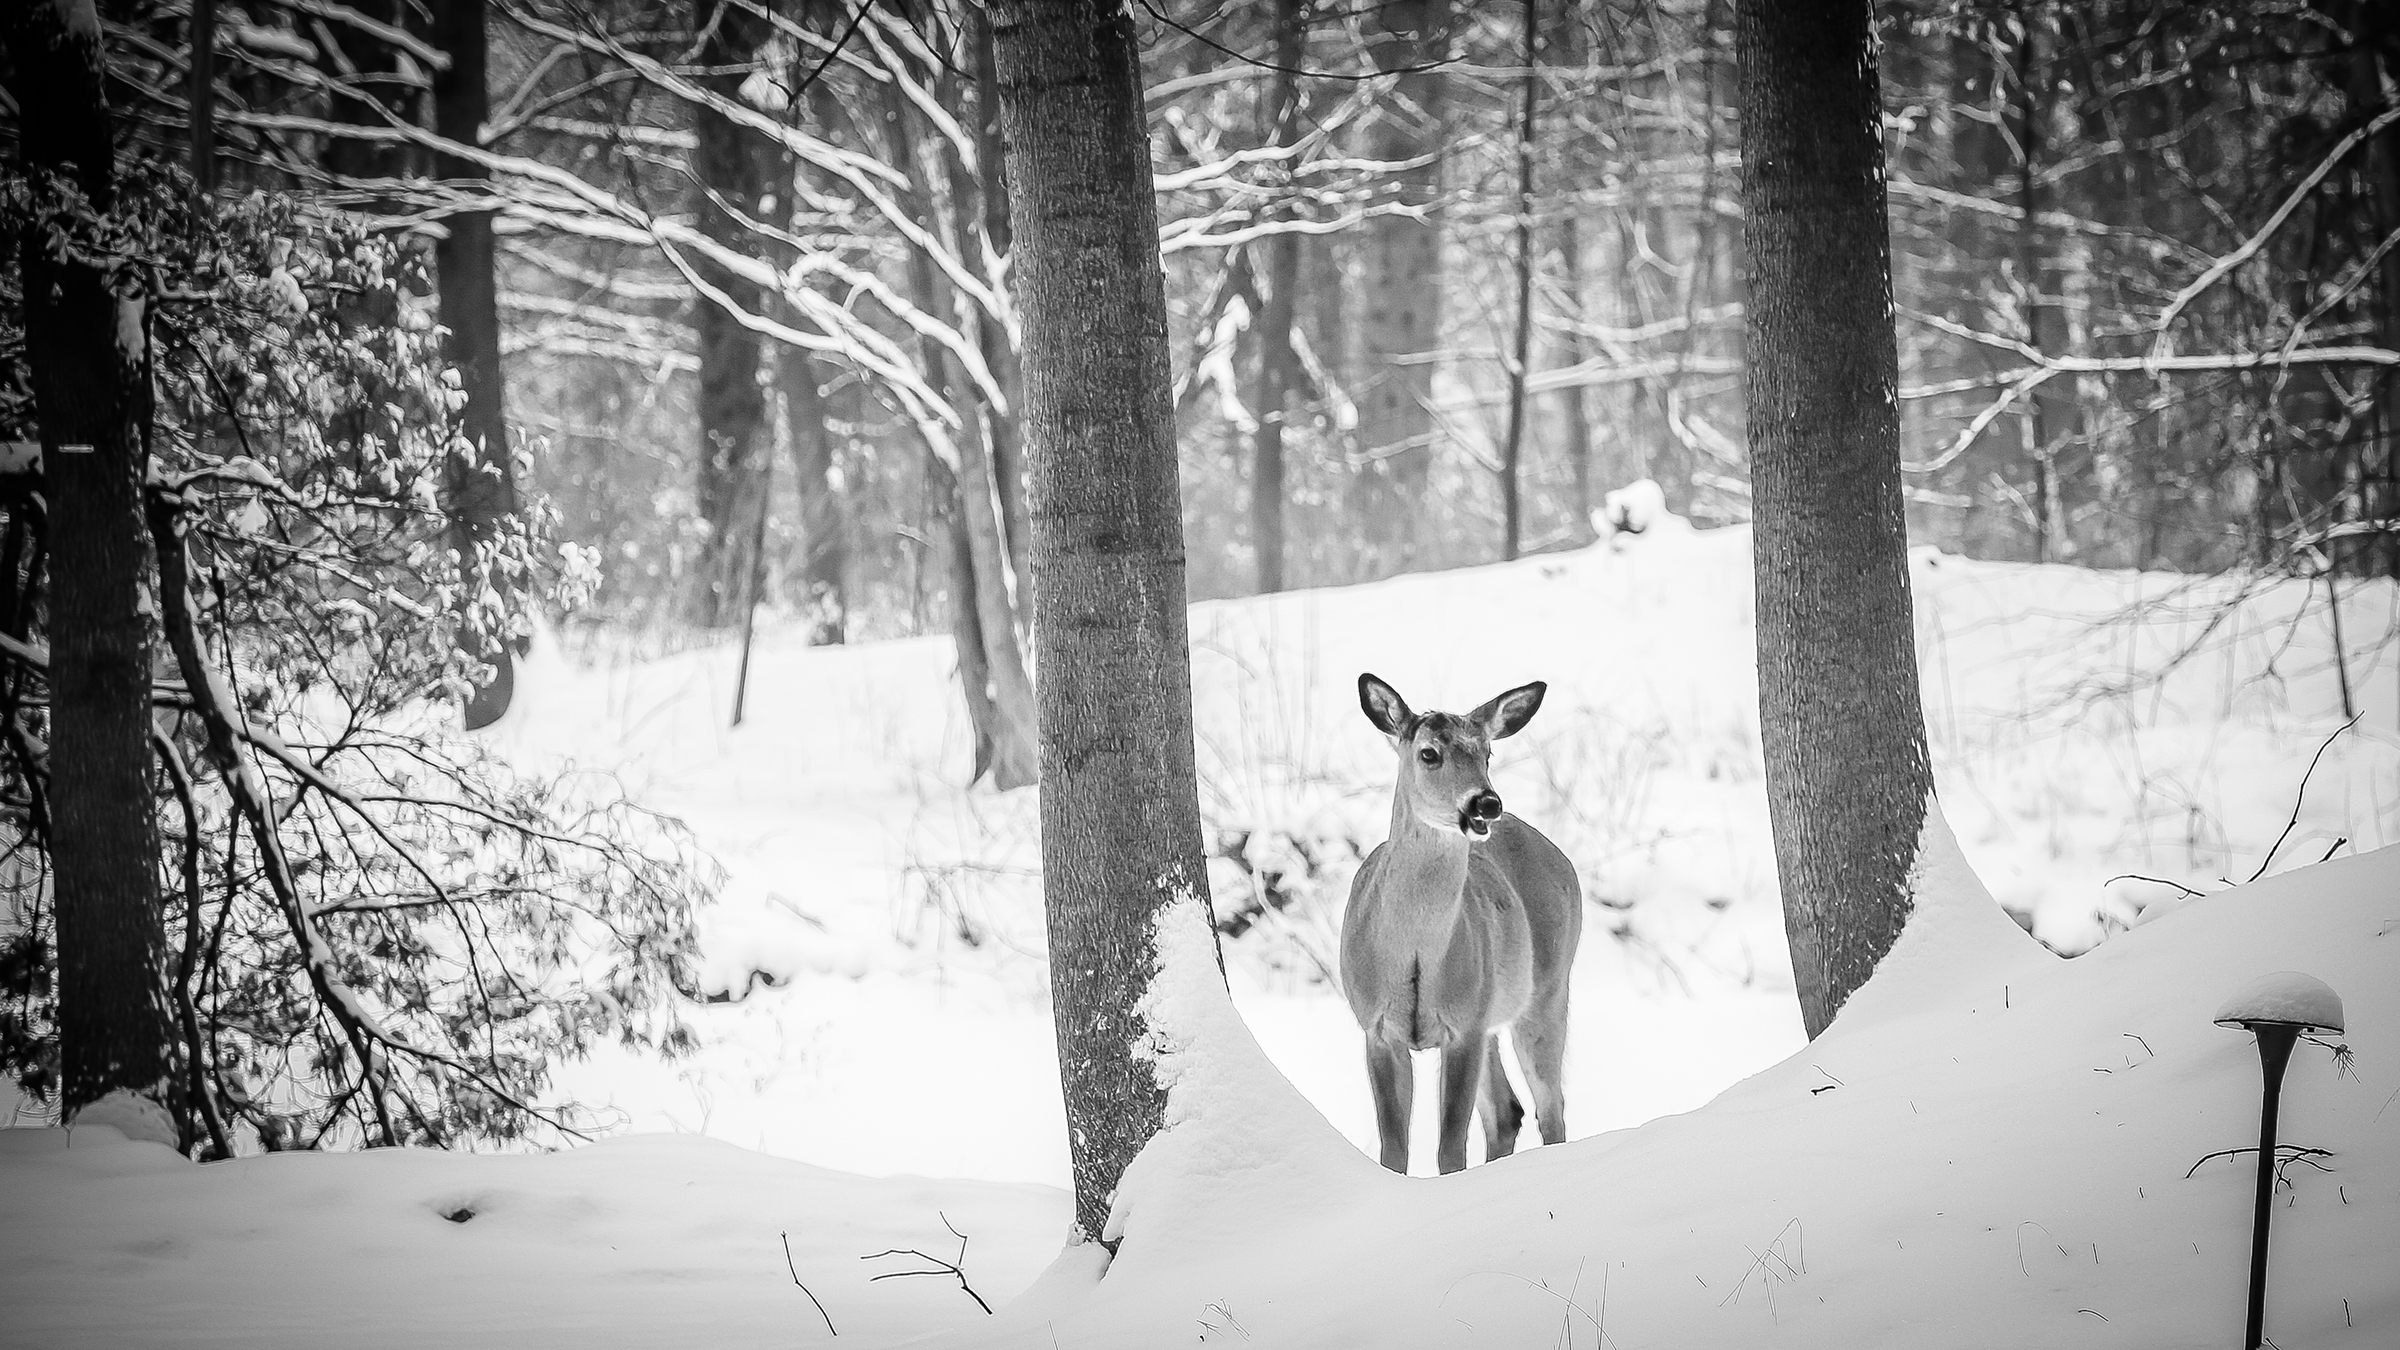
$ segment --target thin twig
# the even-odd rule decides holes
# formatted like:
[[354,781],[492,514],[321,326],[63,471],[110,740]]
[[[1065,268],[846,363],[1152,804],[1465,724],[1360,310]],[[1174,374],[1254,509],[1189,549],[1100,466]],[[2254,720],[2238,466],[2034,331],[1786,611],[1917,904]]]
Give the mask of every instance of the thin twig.
[[[2326,1149],[2284,1144],[2277,1144],[2276,1149],[2279,1156],[2279,1167],[2295,1160],[2309,1161],[2311,1165],[2322,1171],[2332,1170],[2312,1161],[2314,1157],[2326,1157],[2333,1156],[2331,1151]],[[2194,1175],[2199,1167],[2209,1161],[2219,1157],[2228,1157],[2258,1151],[2256,1146],[2243,1146],[2209,1153],[2197,1160],[2187,1172],[2186,1179]]]
[[2251,876],[2244,882],[2254,882],[2262,876],[2281,845],[2296,827],[2309,778],[2326,751],[2340,734],[2354,726],[2363,715],[2362,710],[2350,717],[2321,743],[2311,760],[2296,793],[2291,815],[2285,827]]
[[2180,883],[2165,879],[2140,874],[2126,873],[2110,877],[2103,884],[2111,884],[2120,880],[2134,880],[2173,887],[2189,897],[2198,898],[2203,897],[2206,893]]
[[801,1280],[797,1273],[789,1243],[788,1230],[780,1233],[788,1270],[794,1283],[806,1295],[824,1320],[831,1335],[839,1335],[823,1305]]
[[949,1275],[957,1278],[961,1288],[989,1316],[993,1311],[988,1303],[969,1285],[962,1268],[969,1239],[947,1220],[946,1213],[937,1212],[945,1227],[961,1241],[956,1261],[945,1261],[916,1249],[892,1249],[859,1258],[870,1261],[895,1256],[909,1256],[926,1262],[935,1269],[893,1271],[871,1276],[870,1283],[891,1278]]

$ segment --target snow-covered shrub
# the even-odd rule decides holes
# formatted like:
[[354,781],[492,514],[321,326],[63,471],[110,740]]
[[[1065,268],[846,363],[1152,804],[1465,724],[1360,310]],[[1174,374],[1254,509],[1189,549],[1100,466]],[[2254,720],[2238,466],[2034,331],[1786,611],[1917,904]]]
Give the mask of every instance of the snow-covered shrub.
[[[443,359],[426,252],[277,194],[197,208],[179,174],[135,160],[117,209],[103,218],[68,196],[15,183],[0,189],[0,233],[13,240],[38,221],[54,246],[103,262],[119,295],[144,297],[154,371],[149,510],[157,556],[163,972],[178,1042],[174,1101],[187,1142],[203,1150],[499,1140],[582,1127],[584,1112],[542,1102],[554,1064],[608,1037],[673,1053],[689,1043],[676,1008],[691,952],[689,913],[714,881],[680,824],[640,811],[604,780],[521,774],[450,730],[489,636],[523,632],[530,603],[572,607],[594,583],[594,559],[553,545],[549,509],[531,501],[461,559],[463,533],[445,508],[472,459],[460,432],[461,386]],[[1,674],[0,834],[13,861],[46,849],[39,479],[0,480],[0,616],[17,642]],[[0,880],[0,1068],[38,1099],[55,1085],[47,869],[14,861]],[[0,266],[0,440],[34,440],[14,256]]]

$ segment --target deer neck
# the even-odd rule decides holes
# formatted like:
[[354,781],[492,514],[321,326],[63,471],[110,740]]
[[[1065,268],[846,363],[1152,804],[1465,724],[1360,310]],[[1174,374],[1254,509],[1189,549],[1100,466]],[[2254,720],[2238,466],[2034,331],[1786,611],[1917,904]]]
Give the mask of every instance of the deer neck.
[[1388,908],[1386,921],[1420,939],[1421,945],[1437,949],[1447,945],[1461,906],[1472,844],[1463,833],[1426,824],[1407,808],[1405,797],[1395,797],[1383,882],[1393,903]]

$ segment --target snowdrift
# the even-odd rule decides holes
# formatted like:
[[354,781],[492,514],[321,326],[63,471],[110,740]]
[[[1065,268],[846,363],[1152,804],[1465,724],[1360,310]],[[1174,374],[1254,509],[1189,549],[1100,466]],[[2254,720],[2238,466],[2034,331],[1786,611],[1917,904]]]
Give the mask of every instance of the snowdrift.
[[1818,1042],[1694,1112],[1432,1180],[1329,1165],[1298,1185],[1287,1139],[1252,1138],[1258,1166],[1241,1168],[1245,1120],[1203,1111],[1153,1148],[1210,1165],[1206,1186],[1130,1178],[1173,1199],[1143,1194],[1110,1273],[1079,1296],[1037,1297],[945,1345],[1075,1347],[1170,1343],[1179,1337],[1284,1346],[2149,1346],[2233,1343],[2242,1328],[2254,1157],[2211,1155],[2255,1143],[2260,1084],[2252,1038],[2211,1024],[2218,1001],[2266,970],[2297,968],[2325,978],[2348,1002],[2351,1055],[2304,1041],[2284,1097],[2284,1141],[2327,1153],[2286,1167],[2278,1199],[2268,1330],[2282,1346],[2389,1346],[2400,1333],[2400,1082],[2390,1052],[2400,1015],[2400,849],[2328,863],[2193,902],[2073,962],[2041,952],[1993,909],[1936,822],[1917,917],[1884,965]]
[[[0,1346],[780,1345],[938,1339],[1029,1348],[1204,1343],[1549,1346],[2230,1344],[2240,1332],[2251,1162],[2205,1155],[2254,1143],[2259,1074],[2248,1036],[2209,1024],[2217,1002],[2266,971],[2306,970],[2344,996],[2355,1059],[2303,1042],[2284,1095],[2284,1139],[2332,1153],[2285,1167],[2268,1328],[2280,1344],[2385,1349],[2400,1342],[2400,854],[2366,851],[2400,838],[2400,588],[2376,581],[2344,591],[2345,652],[2309,583],[2080,571],[1913,554],[1920,662],[1940,802],[1957,839],[1930,894],[1954,920],[1916,935],[1819,1042],[1803,1047],[1789,981],[1757,750],[1747,530],[1692,531],[1669,518],[1591,550],[1366,586],[1194,607],[1196,722],[1218,910],[1253,904],[1255,924],[1227,944],[1233,1007],[1184,989],[1177,1124],[1128,1185],[1124,1250],[1103,1280],[1089,1251],[1058,1260],[1070,1206],[1055,1186],[1067,1169],[1041,946],[1034,794],[970,793],[946,639],[818,649],[763,635],[744,728],[728,730],[733,653],[530,663],[507,754],[618,776],[643,803],[685,817],[731,876],[701,935],[717,1004],[694,1011],[703,1049],[673,1065],[606,1051],[566,1069],[562,1089],[644,1132],[551,1156],[285,1155],[197,1167],[112,1129],[0,1131]],[[1546,708],[1494,765],[1498,790],[1575,857],[1594,902],[1576,972],[1567,1144],[1439,1180],[1381,1173],[1354,1024],[1319,969],[1357,844],[1382,838],[1390,752],[1356,712],[1356,673],[1376,669],[1429,706],[1463,707],[1530,677],[1552,681]],[[2064,961],[2023,940],[2001,907],[2064,949],[2098,948]],[[894,1247],[957,1263],[993,1318],[950,1276]],[[2344,673],[2365,716],[2340,736]]]
[[[2278,1200],[2268,1329],[2283,1346],[2389,1347],[2400,1334],[2400,900],[2400,848],[2299,870],[2190,903],[2071,962],[2040,952],[1961,888],[1931,898],[1920,928],[1819,1041],[1691,1113],[1433,1179],[1383,1175],[1273,1077],[1242,1026],[1205,1013],[1177,1023],[1193,1036],[1172,1128],[1137,1167],[1121,1254],[1096,1284],[1090,1250],[1069,1254],[1036,1290],[987,1319],[947,1275],[869,1281],[924,1261],[863,1258],[896,1246],[956,1259],[943,1219],[973,1237],[963,1269],[987,1299],[1016,1294],[1056,1252],[1068,1207],[1048,1188],[852,1178],[693,1138],[635,1137],[550,1156],[482,1157],[415,1152],[275,1156],[200,1166],[106,1128],[0,1132],[0,1341],[24,1346],[300,1346],[806,1344],[881,1344],[935,1330],[938,1345],[1060,1347],[1233,1343],[1290,1346],[2155,1346],[2229,1343],[2241,1319],[2252,1161],[2210,1155],[2253,1142],[2260,1084],[2251,1037],[2210,1023],[2218,1001],[2265,970],[2298,969],[2326,979],[2346,1000],[2353,1057],[2304,1041],[2285,1090],[2284,1139],[2326,1153],[2288,1166]],[[1165,997],[1204,1008],[1206,991],[1180,987]]]

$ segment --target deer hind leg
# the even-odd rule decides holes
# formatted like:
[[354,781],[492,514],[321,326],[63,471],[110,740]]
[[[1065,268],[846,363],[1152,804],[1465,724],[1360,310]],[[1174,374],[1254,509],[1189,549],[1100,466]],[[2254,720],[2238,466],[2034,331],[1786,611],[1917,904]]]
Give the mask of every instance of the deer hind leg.
[[1413,1066],[1409,1049],[1404,1045],[1393,1045],[1370,1039],[1366,1051],[1368,1075],[1375,1108],[1380,1142],[1380,1162],[1386,1169],[1405,1175],[1408,1167],[1410,1117],[1414,1091]]
[[1563,1064],[1568,1022],[1566,1000],[1563,993],[1547,1007],[1537,1006],[1516,1022],[1512,1033],[1518,1052],[1520,1067],[1526,1079],[1542,1143],[1548,1145],[1565,1142],[1566,1130],[1563,1085]]
[[1512,1154],[1525,1116],[1524,1108],[1517,1098],[1507,1076],[1497,1033],[1486,1037],[1484,1050],[1485,1066],[1483,1087],[1484,1093],[1479,1109],[1483,1119],[1486,1143],[1485,1160],[1489,1162]]
[[1438,1171],[1445,1174],[1461,1171],[1466,1165],[1466,1145],[1485,1065],[1485,1036],[1471,1033],[1444,1046],[1441,1051],[1441,1087],[1439,1113]]

